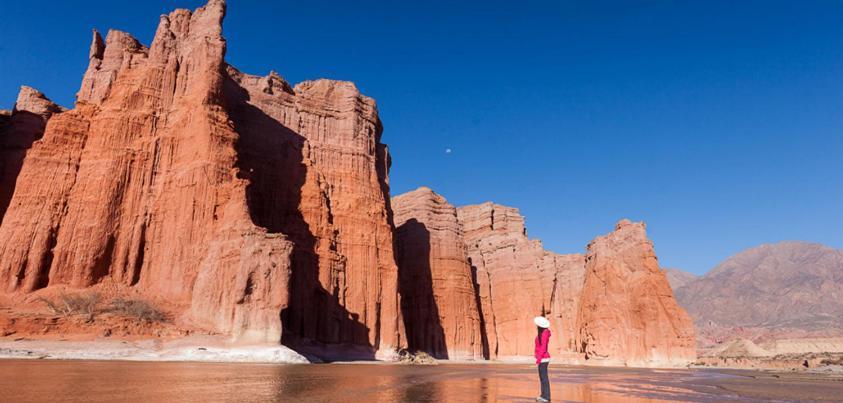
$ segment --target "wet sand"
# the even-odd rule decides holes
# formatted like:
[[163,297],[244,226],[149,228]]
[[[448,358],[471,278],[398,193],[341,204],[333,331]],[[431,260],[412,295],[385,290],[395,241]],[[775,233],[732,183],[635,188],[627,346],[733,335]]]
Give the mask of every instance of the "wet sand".
[[[191,402],[254,401],[363,402],[487,402],[502,401],[523,402],[534,401],[538,388],[535,366],[492,364],[417,366],[381,364],[340,364],[298,365],[207,363],[95,361],[0,360],[0,401],[31,402],[57,402],[174,401]],[[697,369],[687,370],[661,370],[551,366],[553,401],[618,402],[700,401],[815,400],[839,400],[843,393],[843,381],[840,377],[808,374],[775,374],[750,371]]]

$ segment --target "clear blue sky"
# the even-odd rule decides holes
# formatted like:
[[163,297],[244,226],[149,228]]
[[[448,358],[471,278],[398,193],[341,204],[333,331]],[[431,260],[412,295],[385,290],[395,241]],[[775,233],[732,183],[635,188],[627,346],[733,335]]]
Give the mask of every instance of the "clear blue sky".
[[[789,240],[815,241],[843,249],[843,2],[837,1],[422,1],[263,1],[231,0],[225,26],[229,62],[247,72],[261,74],[275,70],[292,82],[323,77],[352,81],[377,100],[394,160],[391,178],[394,195],[426,184],[458,205],[487,201],[516,206],[526,215],[529,234],[543,240],[547,248],[561,253],[582,251],[592,237],[609,231],[620,217],[646,221],[662,264],[701,273],[735,252],[762,243]],[[203,0],[132,1],[68,0],[60,2],[10,1],[4,4],[0,32],[0,107],[11,108],[19,84],[31,85],[69,107],[86,65],[91,28],[126,30],[149,45],[160,14],[177,7],[196,8]]]

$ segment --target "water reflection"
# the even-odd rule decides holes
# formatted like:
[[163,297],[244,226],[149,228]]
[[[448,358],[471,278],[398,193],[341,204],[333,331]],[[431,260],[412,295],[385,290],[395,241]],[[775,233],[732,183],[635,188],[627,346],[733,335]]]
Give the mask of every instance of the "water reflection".
[[[533,401],[538,394],[538,383],[533,365],[461,365],[411,366],[371,364],[283,365],[67,361],[0,361],[0,401],[56,401],[79,402],[152,401],[207,402],[234,401],[383,402],[456,402]],[[652,402],[682,400],[713,401],[737,399],[719,389],[704,388],[718,373],[685,370],[661,371],[591,368],[553,367],[551,372],[553,401],[594,402]]]

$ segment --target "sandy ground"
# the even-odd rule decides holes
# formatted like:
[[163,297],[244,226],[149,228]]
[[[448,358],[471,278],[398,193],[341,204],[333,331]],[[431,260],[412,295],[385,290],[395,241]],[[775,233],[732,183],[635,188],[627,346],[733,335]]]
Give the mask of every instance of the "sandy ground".
[[181,339],[168,341],[154,340],[118,340],[110,339],[87,341],[64,341],[34,340],[0,341],[0,358],[13,359],[108,360],[148,361],[236,362],[287,363],[309,363],[307,359],[289,348],[278,345],[242,345],[227,343],[224,338],[209,336],[188,336]]

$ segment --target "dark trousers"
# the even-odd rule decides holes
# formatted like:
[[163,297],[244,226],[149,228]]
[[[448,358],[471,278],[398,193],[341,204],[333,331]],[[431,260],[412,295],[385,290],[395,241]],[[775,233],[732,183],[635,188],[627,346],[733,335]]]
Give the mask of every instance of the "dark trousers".
[[549,362],[543,362],[538,365],[539,376],[541,383],[541,397],[550,401],[550,384],[548,376],[548,368]]

